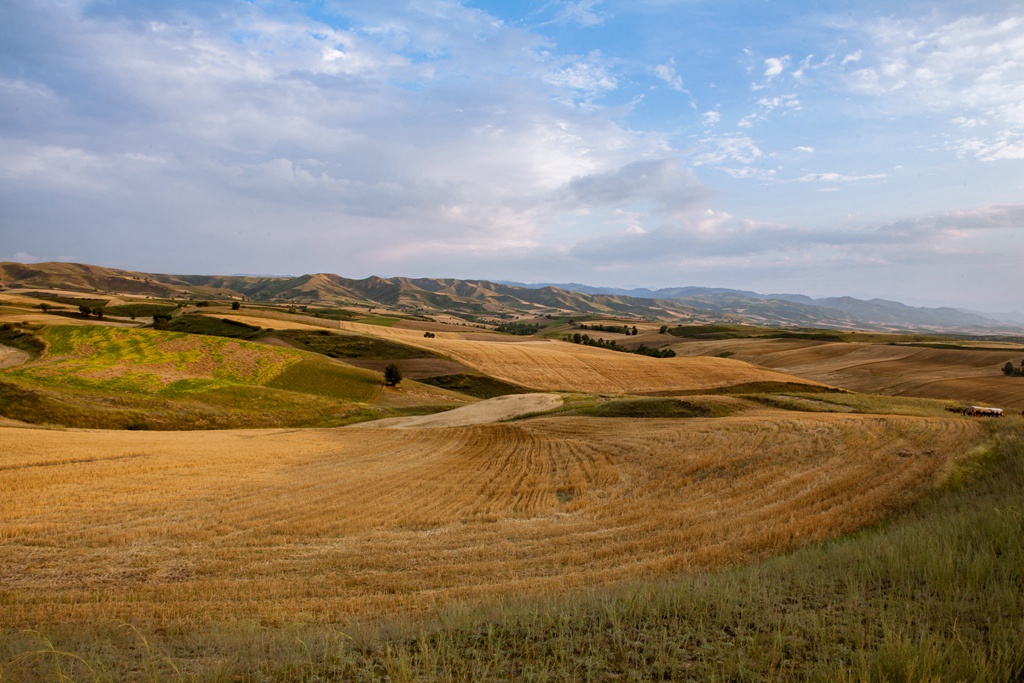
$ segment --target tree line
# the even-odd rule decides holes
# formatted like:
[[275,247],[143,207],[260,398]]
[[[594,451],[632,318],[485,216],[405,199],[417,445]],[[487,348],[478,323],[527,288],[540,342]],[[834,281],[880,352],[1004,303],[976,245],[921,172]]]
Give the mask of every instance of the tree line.
[[576,333],[565,336],[565,341],[574,343],[628,353],[632,353],[657,358],[669,358],[677,356],[673,349],[661,349],[647,346],[642,344],[637,347],[633,348],[626,347],[618,344],[617,340],[605,340],[602,338],[595,339],[584,333]]

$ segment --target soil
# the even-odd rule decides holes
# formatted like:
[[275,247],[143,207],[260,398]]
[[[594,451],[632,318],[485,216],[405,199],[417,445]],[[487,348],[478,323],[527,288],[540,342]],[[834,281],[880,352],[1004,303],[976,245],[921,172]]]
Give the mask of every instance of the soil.
[[348,428],[424,428],[455,427],[484,424],[497,422],[525,414],[552,410],[562,405],[563,400],[560,395],[548,393],[533,393],[502,396],[433,415],[385,419],[353,425]]

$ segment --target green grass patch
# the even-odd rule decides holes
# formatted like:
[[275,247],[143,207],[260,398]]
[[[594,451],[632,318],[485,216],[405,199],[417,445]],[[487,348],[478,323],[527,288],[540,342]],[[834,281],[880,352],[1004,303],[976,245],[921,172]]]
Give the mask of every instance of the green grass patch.
[[217,337],[202,337],[171,332],[91,326],[56,326],[46,328],[39,334],[50,344],[47,356],[39,361],[7,370],[2,374],[11,380],[51,387],[121,393],[161,393],[170,397],[227,384],[263,384],[279,374],[288,366],[299,361],[302,355],[294,351]]
[[751,395],[746,397],[767,406],[780,409],[810,412],[837,412],[928,417],[948,417],[949,413],[944,409],[951,403],[942,400],[853,393],[828,393],[789,392]]
[[102,308],[106,307],[110,300],[108,299],[69,297],[43,292],[32,292],[25,295],[36,299],[37,298],[62,304],[74,307],[76,308],[83,305],[92,308],[98,307]]
[[289,426],[331,426],[403,413],[359,405],[373,400],[381,388],[381,375],[299,351],[220,337],[136,329],[63,326],[44,329],[40,335],[50,343],[49,353],[40,360],[0,372],[0,415],[36,424],[116,429],[187,429]]
[[376,325],[386,327],[392,327],[401,319],[399,318],[387,316],[369,316],[367,317],[359,318],[358,322],[365,324]]
[[[703,395],[707,394],[722,395],[734,395],[743,396],[748,394],[769,393],[845,393],[845,390],[838,389],[825,386],[792,382],[766,382],[749,382],[723,387],[685,391],[672,391],[671,395]],[[658,395],[656,392],[648,395]]]
[[192,334],[217,336],[236,339],[254,340],[266,334],[261,327],[250,325],[236,320],[216,318],[204,315],[194,314],[189,314],[173,318],[168,322],[163,324],[162,328],[168,331]]
[[534,390],[488,376],[468,373],[453,374],[431,377],[418,380],[419,382],[433,386],[454,391],[477,398],[486,399],[504,395],[530,393]]
[[343,358],[373,360],[392,360],[422,358],[443,358],[440,355],[410,346],[380,339],[355,335],[339,334],[329,331],[280,330],[273,333],[274,337],[281,339],[300,349],[335,358]]
[[133,314],[137,317],[152,317],[156,315],[172,315],[179,307],[172,304],[146,303],[133,303],[131,304],[123,304],[105,307],[104,312],[107,315],[129,317]]
[[378,373],[347,366],[316,358],[302,360],[286,369],[270,381],[264,386],[348,401],[361,402],[368,402],[381,390],[382,380]]
[[722,401],[696,399],[692,400],[673,398],[623,398],[589,404],[565,411],[559,414],[582,415],[593,417],[622,418],[685,418],[708,417],[725,417],[736,412],[735,407]]
[[315,309],[307,312],[308,314],[318,318],[343,321],[353,321],[362,318],[366,314],[354,312],[346,309]]

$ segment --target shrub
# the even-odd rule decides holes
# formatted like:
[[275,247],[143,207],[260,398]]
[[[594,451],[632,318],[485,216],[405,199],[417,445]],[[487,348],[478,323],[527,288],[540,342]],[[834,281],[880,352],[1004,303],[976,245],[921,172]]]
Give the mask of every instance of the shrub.
[[402,381],[402,373],[399,367],[396,363],[389,363],[384,370],[384,381],[386,386],[396,386]]

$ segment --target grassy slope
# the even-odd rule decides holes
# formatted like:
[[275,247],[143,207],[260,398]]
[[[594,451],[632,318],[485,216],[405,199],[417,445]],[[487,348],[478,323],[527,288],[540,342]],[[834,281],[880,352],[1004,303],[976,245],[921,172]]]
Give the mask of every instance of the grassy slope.
[[273,336],[283,340],[300,349],[336,358],[376,360],[391,360],[421,358],[442,358],[439,354],[391,341],[371,337],[337,333],[326,330],[315,331],[293,330],[282,330],[273,332]]
[[52,626],[43,632],[0,633],[0,677],[4,680],[121,680],[133,672],[148,671],[154,679],[235,680],[549,681],[658,680],[1015,681],[1024,676],[1024,520],[1024,428],[1016,421],[1002,425],[989,447],[952,474],[945,487],[890,524],[745,567],[660,582],[640,582],[581,594],[442,609],[430,616],[349,622],[329,627],[298,624],[272,629],[237,622],[202,632],[139,633],[125,624],[99,625],[85,632]]
[[24,421],[81,427],[179,429],[268,426],[326,426],[371,416],[364,404],[372,402],[380,391],[381,381],[377,373],[346,366],[302,352],[219,337],[135,329],[59,326],[44,329],[40,334],[50,348],[42,360],[0,372],[0,415]]

